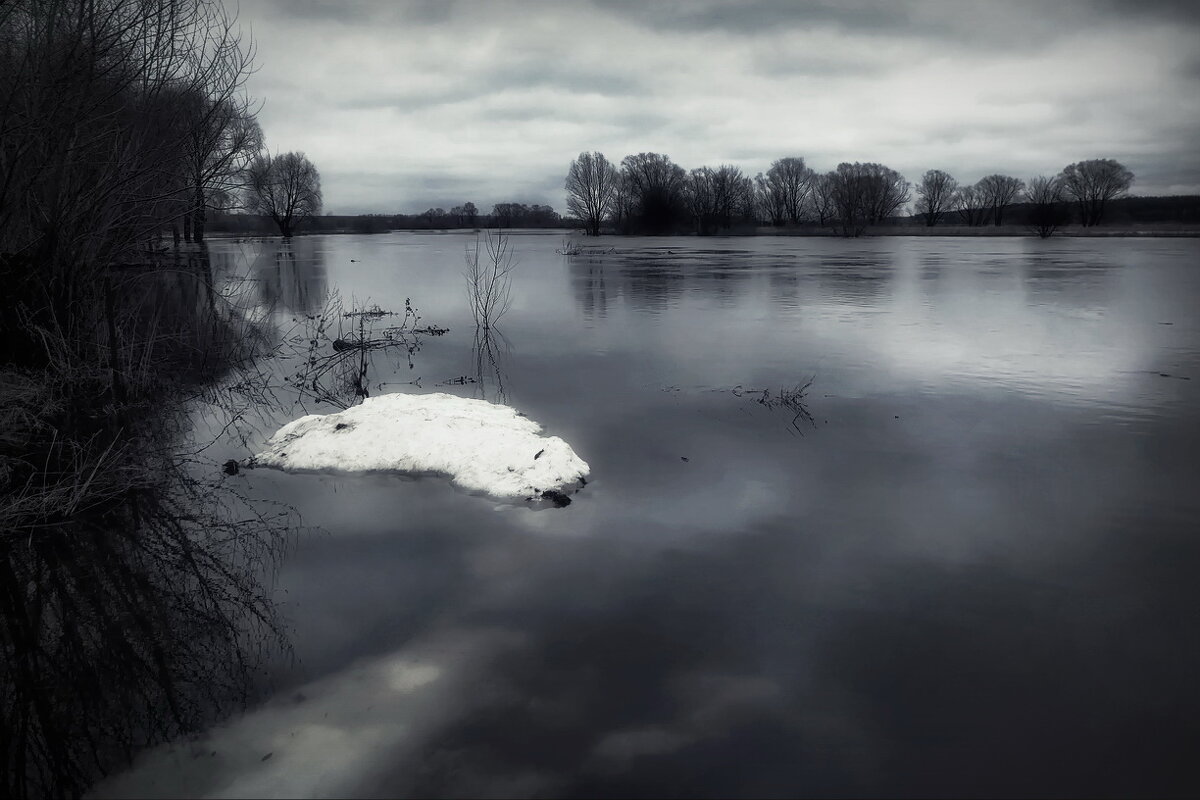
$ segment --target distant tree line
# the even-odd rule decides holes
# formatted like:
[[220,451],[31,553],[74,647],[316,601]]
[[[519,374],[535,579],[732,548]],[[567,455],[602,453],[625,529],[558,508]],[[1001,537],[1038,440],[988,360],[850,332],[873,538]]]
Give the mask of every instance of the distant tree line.
[[[598,235],[603,227],[618,233],[656,234],[688,232],[704,235],[769,226],[816,225],[849,237],[861,235],[869,227],[898,219],[913,198],[913,186],[899,172],[876,162],[845,162],[823,174],[808,167],[802,157],[783,157],[752,178],[730,164],[686,170],[661,153],[642,153],[626,156],[617,166],[599,152],[583,152],[569,165],[565,183],[569,210],[589,234]],[[1126,196],[1134,175],[1111,158],[1072,163],[1056,176],[1026,180],[996,173],[962,186],[945,170],[928,170],[915,188],[914,211],[930,228],[950,219],[969,226],[1004,225],[1006,212],[1017,202],[1030,205],[1031,223],[1040,235],[1048,235],[1069,220],[1072,207],[1085,228],[1101,223],[1110,201]]]
[[[312,217],[305,222],[305,230],[314,233],[380,233],[395,230],[436,230],[498,228],[508,229],[572,227],[580,223],[572,218],[564,218],[548,205],[508,202],[494,204],[490,213],[481,213],[472,201],[449,209],[430,208],[418,214],[399,214],[325,215]],[[220,215],[214,218],[213,229],[226,233],[261,235],[273,233],[275,226],[270,217],[260,214],[239,213]]]

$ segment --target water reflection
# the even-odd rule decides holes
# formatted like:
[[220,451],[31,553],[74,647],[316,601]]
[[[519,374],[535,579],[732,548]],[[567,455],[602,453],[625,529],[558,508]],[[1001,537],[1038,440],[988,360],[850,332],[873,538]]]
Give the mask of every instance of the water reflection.
[[472,358],[475,368],[476,383],[474,389],[475,397],[495,403],[508,404],[508,398],[505,386],[506,380],[506,371],[505,364],[511,351],[511,345],[502,332],[495,326],[476,326],[472,350]]
[[[591,463],[595,480],[561,516],[503,510],[436,481],[256,474],[271,495],[298,504],[335,535],[310,540],[285,569],[309,672],[265,709],[173,753],[159,752],[155,783],[205,791],[418,795],[771,795],[1193,793],[1200,648],[1188,628],[1200,611],[1194,584],[1198,383],[1148,373],[1200,377],[1196,243],[1063,242],[1061,272],[1029,255],[1026,242],[758,240],[737,243],[739,268],[721,251],[687,253],[688,242],[629,241],[646,256],[563,259],[531,236],[523,242],[521,294],[504,324],[522,350],[494,386],[519,382],[520,408],[569,441]],[[390,260],[375,273],[345,270],[343,289],[382,299],[396,284],[457,297],[460,247]],[[425,355],[440,370],[489,375],[486,344],[452,336]],[[816,425],[748,389],[791,387],[816,372],[808,408]],[[729,286],[747,313],[712,313]],[[352,238],[324,240],[349,258],[367,245]],[[1097,305],[1095,316],[1058,313]]]
[[606,280],[606,271],[603,262],[592,258],[578,258],[571,261],[570,275],[576,302],[586,319],[604,319],[608,314],[609,296]]
[[264,306],[284,312],[302,315],[313,315],[325,305],[328,295],[325,252],[319,237],[297,237],[293,239],[272,239],[264,241],[254,260],[252,271],[260,286],[261,300]]
[[190,436],[192,399],[248,362],[259,333],[221,307],[205,249],[186,254],[179,269],[128,276],[141,285],[122,294],[120,346],[138,360],[122,369],[116,392],[103,392],[109,372],[79,372],[63,387],[41,376],[3,374],[10,403],[4,410],[0,486],[5,490],[0,541],[0,655],[4,676],[0,715],[4,736],[0,752],[0,793],[9,797],[78,795],[97,777],[147,745],[200,729],[249,695],[249,680],[269,650],[285,646],[268,585],[291,519],[277,504],[250,502]]

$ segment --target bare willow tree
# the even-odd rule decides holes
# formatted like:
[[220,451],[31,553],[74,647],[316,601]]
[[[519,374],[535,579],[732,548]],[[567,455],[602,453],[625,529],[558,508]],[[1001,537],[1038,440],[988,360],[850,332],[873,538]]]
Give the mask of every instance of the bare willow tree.
[[1064,199],[1064,182],[1061,176],[1050,176],[1040,175],[1029,180],[1024,192],[1024,198],[1030,205],[1029,220],[1036,233],[1042,238],[1048,238],[1067,221],[1067,215]]
[[828,174],[836,222],[844,236],[860,236],[868,225],[880,223],[892,216],[909,201],[911,185],[896,171],[876,163],[844,162],[834,171]]
[[203,241],[208,208],[225,211],[236,207],[246,187],[250,166],[263,147],[263,135],[248,99],[238,95],[222,98],[200,95],[189,98],[190,117],[187,121],[188,169],[192,206],[191,215],[184,220],[185,237],[198,243]]
[[803,219],[806,199],[810,190],[815,173],[805,165],[803,157],[784,157],[773,162],[766,175],[766,179],[773,193],[777,193],[787,220],[795,225]]
[[599,236],[601,222],[609,211],[613,201],[619,179],[618,170],[599,152],[582,152],[570,165],[565,183],[568,211],[583,221],[588,235]]
[[830,174],[822,174],[814,177],[810,188],[808,206],[809,212],[822,228],[835,218],[836,210],[834,188],[835,182]]
[[703,235],[713,233],[720,229],[730,229],[735,222],[745,219],[753,219],[754,190],[752,181],[743,174],[739,168],[726,164],[716,168],[704,167],[692,170],[685,186],[685,200],[695,223],[697,232]]
[[1005,211],[1021,193],[1025,186],[1023,181],[1017,178],[1000,174],[993,174],[984,177],[977,182],[976,189],[984,206],[989,209],[994,225],[999,226],[1003,224],[1003,217]]
[[675,228],[687,212],[685,197],[687,172],[664,154],[645,152],[623,158],[621,169],[623,182],[629,194],[631,218],[634,227],[648,233],[666,233]]
[[981,226],[985,224],[989,212],[989,208],[977,185],[965,185],[958,188],[953,199],[953,207],[962,222],[969,226]]
[[859,165],[865,179],[865,200],[869,223],[879,224],[895,214],[909,202],[911,185],[900,173],[881,164],[871,162]]
[[320,213],[322,199],[319,172],[303,152],[289,152],[274,156],[268,154],[257,156],[249,168],[248,193],[247,206],[252,210],[268,216],[276,223],[282,236],[291,237],[303,221]]
[[867,200],[869,179],[862,164],[844,162],[838,165],[837,169],[826,174],[825,179],[828,184],[831,205],[833,210],[833,220],[843,236],[856,237],[861,235],[870,221],[871,214]]
[[787,211],[783,188],[771,180],[761,172],[754,177],[755,206],[757,218],[773,226],[778,227],[784,225],[787,218]]
[[944,213],[950,209],[958,186],[957,181],[945,171],[933,169],[925,172],[916,190],[918,198],[915,205],[917,213],[924,217],[927,226],[932,227],[938,223]]
[[1075,201],[1081,213],[1081,222],[1084,227],[1096,226],[1102,219],[1108,201],[1122,197],[1127,193],[1134,180],[1134,174],[1117,161],[1110,159],[1095,159],[1070,164],[1061,172],[1064,192]]
[[[77,271],[85,264],[104,264],[127,256],[172,219],[179,219],[191,209],[180,192],[187,181],[188,109],[178,100],[186,95],[219,98],[237,104],[251,67],[252,47],[242,39],[234,17],[217,2],[190,0],[14,0],[0,5],[0,118],[0,253],[36,252],[41,267]],[[58,275],[64,287],[75,281],[76,275]]]
[[634,209],[633,193],[631,185],[623,173],[619,173],[615,187],[612,201],[610,205],[609,216],[614,228],[621,233],[628,233],[631,226]]

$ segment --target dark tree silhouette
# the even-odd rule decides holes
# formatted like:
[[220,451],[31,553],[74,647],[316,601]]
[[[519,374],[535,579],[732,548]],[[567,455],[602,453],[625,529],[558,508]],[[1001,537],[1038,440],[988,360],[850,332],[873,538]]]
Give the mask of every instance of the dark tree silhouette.
[[946,172],[937,169],[925,172],[917,189],[918,198],[915,205],[916,211],[924,217],[927,226],[931,227],[936,225],[940,220],[942,216],[951,206],[958,186],[956,180]]
[[822,228],[835,218],[836,212],[835,196],[834,191],[835,182],[829,173],[815,176],[810,188],[808,205],[811,215]]
[[685,189],[685,198],[698,233],[709,234],[721,229],[730,229],[736,220],[753,219],[753,183],[738,168],[731,165],[722,165],[715,169],[707,167],[691,170]]
[[1051,177],[1042,175],[1029,180],[1023,195],[1030,205],[1029,220],[1034,229],[1041,238],[1048,238],[1067,221],[1067,215],[1063,195],[1063,181],[1060,175]]
[[185,232],[190,227],[191,241],[203,242],[208,208],[230,211],[246,187],[250,165],[264,145],[262,131],[252,114],[249,101],[237,95],[220,99],[194,94],[187,99],[188,117],[186,121],[187,139],[188,178],[192,194],[190,226],[185,225]]
[[783,225],[787,218],[787,210],[783,188],[761,172],[754,177],[754,190],[756,213],[757,218],[773,226],[779,227]]
[[999,174],[993,174],[980,179],[976,185],[976,190],[984,207],[989,209],[994,225],[998,226],[1002,225],[1004,212],[1020,194],[1024,187],[1024,182],[1017,178]]
[[766,175],[766,179],[773,196],[777,195],[787,220],[795,225],[803,219],[806,199],[809,193],[814,175],[813,171],[806,166],[803,157],[786,157],[773,162]]
[[985,224],[989,211],[988,207],[977,185],[966,185],[958,188],[953,199],[953,206],[962,221],[969,226],[981,226]]
[[609,212],[615,195],[619,178],[618,170],[599,152],[582,152],[570,165],[565,183],[568,196],[567,203],[568,211],[584,223],[586,233],[593,236],[599,236],[601,222]]
[[625,157],[622,162],[622,176],[630,195],[633,227],[650,234],[665,233],[674,230],[685,217],[687,210],[684,195],[687,173],[667,156],[655,153],[642,153]]
[[879,223],[896,213],[909,199],[910,184],[896,171],[876,163],[844,162],[834,171],[828,174],[834,209],[839,228],[843,236],[860,236],[868,225]]
[[825,176],[829,186],[830,197],[834,220],[842,235],[848,237],[860,236],[870,221],[870,213],[867,200],[868,189],[867,184],[868,178],[862,164],[843,162],[836,169]]
[[316,168],[302,152],[288,152],[278,156],[263,155],[256,158],[249,169],[248,206],[253,210],[268,216],[276,223],[282,236],[291,237],[304,220],[320,213],[322,199],[319,174]]
[[1095,159],[1071,164],[1063,170],[1062,179],[1064,193],[1076,202],[1080,211],[1082,226],[1088,227],[1100,224],[1108,201],[1124,196],[1133,182],[1135,176],[1120,163],[1111,159]]

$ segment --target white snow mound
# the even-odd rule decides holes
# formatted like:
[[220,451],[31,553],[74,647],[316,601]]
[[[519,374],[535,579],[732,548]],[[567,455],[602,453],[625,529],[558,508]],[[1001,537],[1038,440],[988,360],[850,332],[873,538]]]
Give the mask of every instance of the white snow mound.
[[280,428],[267,442],[265,451],[253,457],[251,464],[293,471],[387,471],[447,474],[457,486],[503,498],[528,498],[575,483],[589,474],[589,467],[561,438],[540,436],[541,426],[507,406],[441,393],[419,395],[393,394],[372,397],[340,413],[304,416]]

